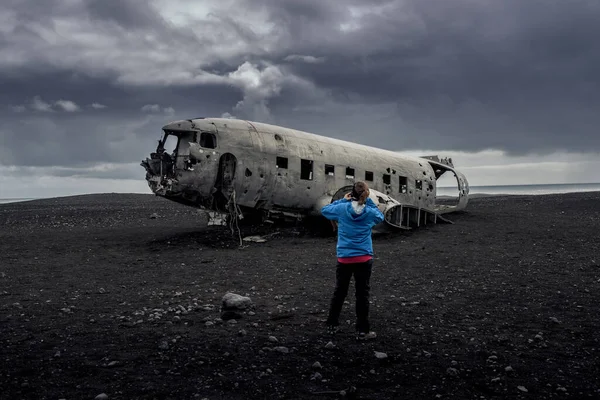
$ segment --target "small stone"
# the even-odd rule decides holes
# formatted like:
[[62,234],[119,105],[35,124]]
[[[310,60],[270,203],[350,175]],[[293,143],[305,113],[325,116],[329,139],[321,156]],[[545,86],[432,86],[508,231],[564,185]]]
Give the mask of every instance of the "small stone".
[[118,363],[118,361],[112,361],[106,366],[111,367],[116,366]]
[[269,336],[268,339],[270,342],[277,343],[279,342],[277,338],[274,336]]
[[315,369],[322,369],[322,366],[320,362],[316,361],[317,362],[313,363],[312,368]]
[[257,314],[253,311],[249,311],[248,314],[249,316],[253,316]]
[[169,347],[169,345],[167,341],[161,341],[159,344],[159,349],[163,350],[167,350]]
[[457,376],[458,374],[458,370],[455,368],[448,368],[446,371],[448,375],[453,376]]
[[322,376],[319,372],[315,372],[311,378],[311,380],[322,380],[323,377]]
[[494,378],[490,381],[494,383],[499,381],[502,380],[498,377]]
[[528,392],[527,388],[526,388],[523,386],[518,386],[517,389],[521,391],[526,393]]
[[538,340],[543,340],[543,339],[542,335],[538,334],[534,337],[534,338]]
[[273,350],[278,352],[286,354],[289,353],[289,349],[286,347],[280,346],[276,346],[278,347],[273,348]]
[[248,297],[243,296],[233,293],[226,293],[222,299],[222,305],[223,309],[238,310],[244,310],[253,305],[252,300]]
[[505,372],[513,372],[514,370],[511,366],[507,366],[506,368],[505,366]]
[[373,369],[371,369],[370,372],[370,374],[375,375],[376,373],[377,372]]
[[214,325],[215,324],[211,321],[207,321],[206,323],[205,321],[205,326],[209,327]]
[[238,334],[240,336],[246,336],[247,334],[246,330],[243,329],[239,331]]
[[335,344],[334,346],[333,342],[329,341],[331,342],[328,342],[325,346],[326,349],[330,349],[330,350],[335,348]]
[[388,357],[388,355],[386,353],[382,352],[374,351],[375,357],[378,359],[384,359]]
[[98,395],[95,398],[95,400],[106,400],[108,399],[108,395],[104,393],[102,393]]
[[555,317],[550,317],[550,319],[553,323],[560,324],[560,321]]

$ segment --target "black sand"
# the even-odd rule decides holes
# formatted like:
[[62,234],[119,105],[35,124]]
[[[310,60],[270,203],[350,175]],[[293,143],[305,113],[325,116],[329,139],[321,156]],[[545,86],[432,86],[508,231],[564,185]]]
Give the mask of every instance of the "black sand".
[[[514,398],[600,398],[600,254],[600,192],[560,195],[474,198],[467,212],[449,216],[456,224],[432,226],[412,232],[375,238],[376,261],[372,284],[372,322],[379,337],[374,343],[355,343],[352,325],[345,325],[332,350],[324,348],[328,340],[322,326],[334,281],[335,238],[315,237],[290,228],[269,237],[267,243],[251,243],[241,250],[225,228],[207,227],[198,211],[147,195],[94,195],[0,205],[0,399],[91,399],[104,392],[112,399],[191,399],[336,398],[336,392],[354,385],[357,399]],[[236,324],[218,323],[221,297],[228,291],[250,296],[256,305],[255,315],[245,314]],[[344,320],[354,320],[352,295],[343,313]],[[315,361],[320,361],[322,379],[311,380]],[[288,354],[270,350],[278,345],[290,349]],[[386,359],[375,358],[374,351],[387,353]],[[268,341],[272,334],[279,342]]]

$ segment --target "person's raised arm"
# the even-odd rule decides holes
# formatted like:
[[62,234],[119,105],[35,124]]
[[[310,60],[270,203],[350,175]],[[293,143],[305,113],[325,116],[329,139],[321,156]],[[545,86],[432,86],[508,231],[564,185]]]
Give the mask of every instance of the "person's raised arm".
[[344,198],[335,201],[325,206],[321,210],[321,214],[326,218],[330,220],[337,220],[340,214],[343,209],[344,204],[351,200],[349,194],[346,194]]

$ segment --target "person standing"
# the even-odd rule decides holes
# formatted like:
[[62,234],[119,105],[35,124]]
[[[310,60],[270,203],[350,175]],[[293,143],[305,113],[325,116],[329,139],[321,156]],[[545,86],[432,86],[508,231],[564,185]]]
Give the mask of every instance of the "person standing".
[[372,228],[384,220],[384,216],[373,201],[369,197],[369,188],[365,182],[356,182],[351,192],[346,194],[343,198],[325,206],[321,210],[322,215],[329,220],[336,221],[338,225],[336,279],[336,284],[330,305],[329,314],[326,322],[328,333],[335,334],[339,326],[339,318],[352,276],[354,276],[356,292],[356,328],[358,340],[368,340],[376,338],[376,333],[370,330],[369,316],[369,302],[370,280],[373,262]]

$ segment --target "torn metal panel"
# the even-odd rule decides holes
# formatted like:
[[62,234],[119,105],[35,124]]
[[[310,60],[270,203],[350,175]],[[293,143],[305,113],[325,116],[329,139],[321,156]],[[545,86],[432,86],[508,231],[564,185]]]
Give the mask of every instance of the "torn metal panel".
[[[181,203],[231,215],[252,215],[264,218],[300,219],[310,215],[320,215],[321,207],[333,200],[356,181],[366,181],[371,189],[371,195],[386,217],[386,225],[397,228],[411,228],[410,220],[420,226],[441,214],[464,209],[468,202],[469,187],[466,177],[454,168],[453,159],[434,156],[412,157],[389,151],[273,125],[232,119],[203,118],[175,122],[165,125],[156,150],[142,164],[146,170],[146,178],[152,191],[156,194]],[[436,183],[440,176],[449,173],[456,177],[459,196],[458,204],[451,206],[436,204]],[[176,144],[172,149],[168,149],[167,142]]]

